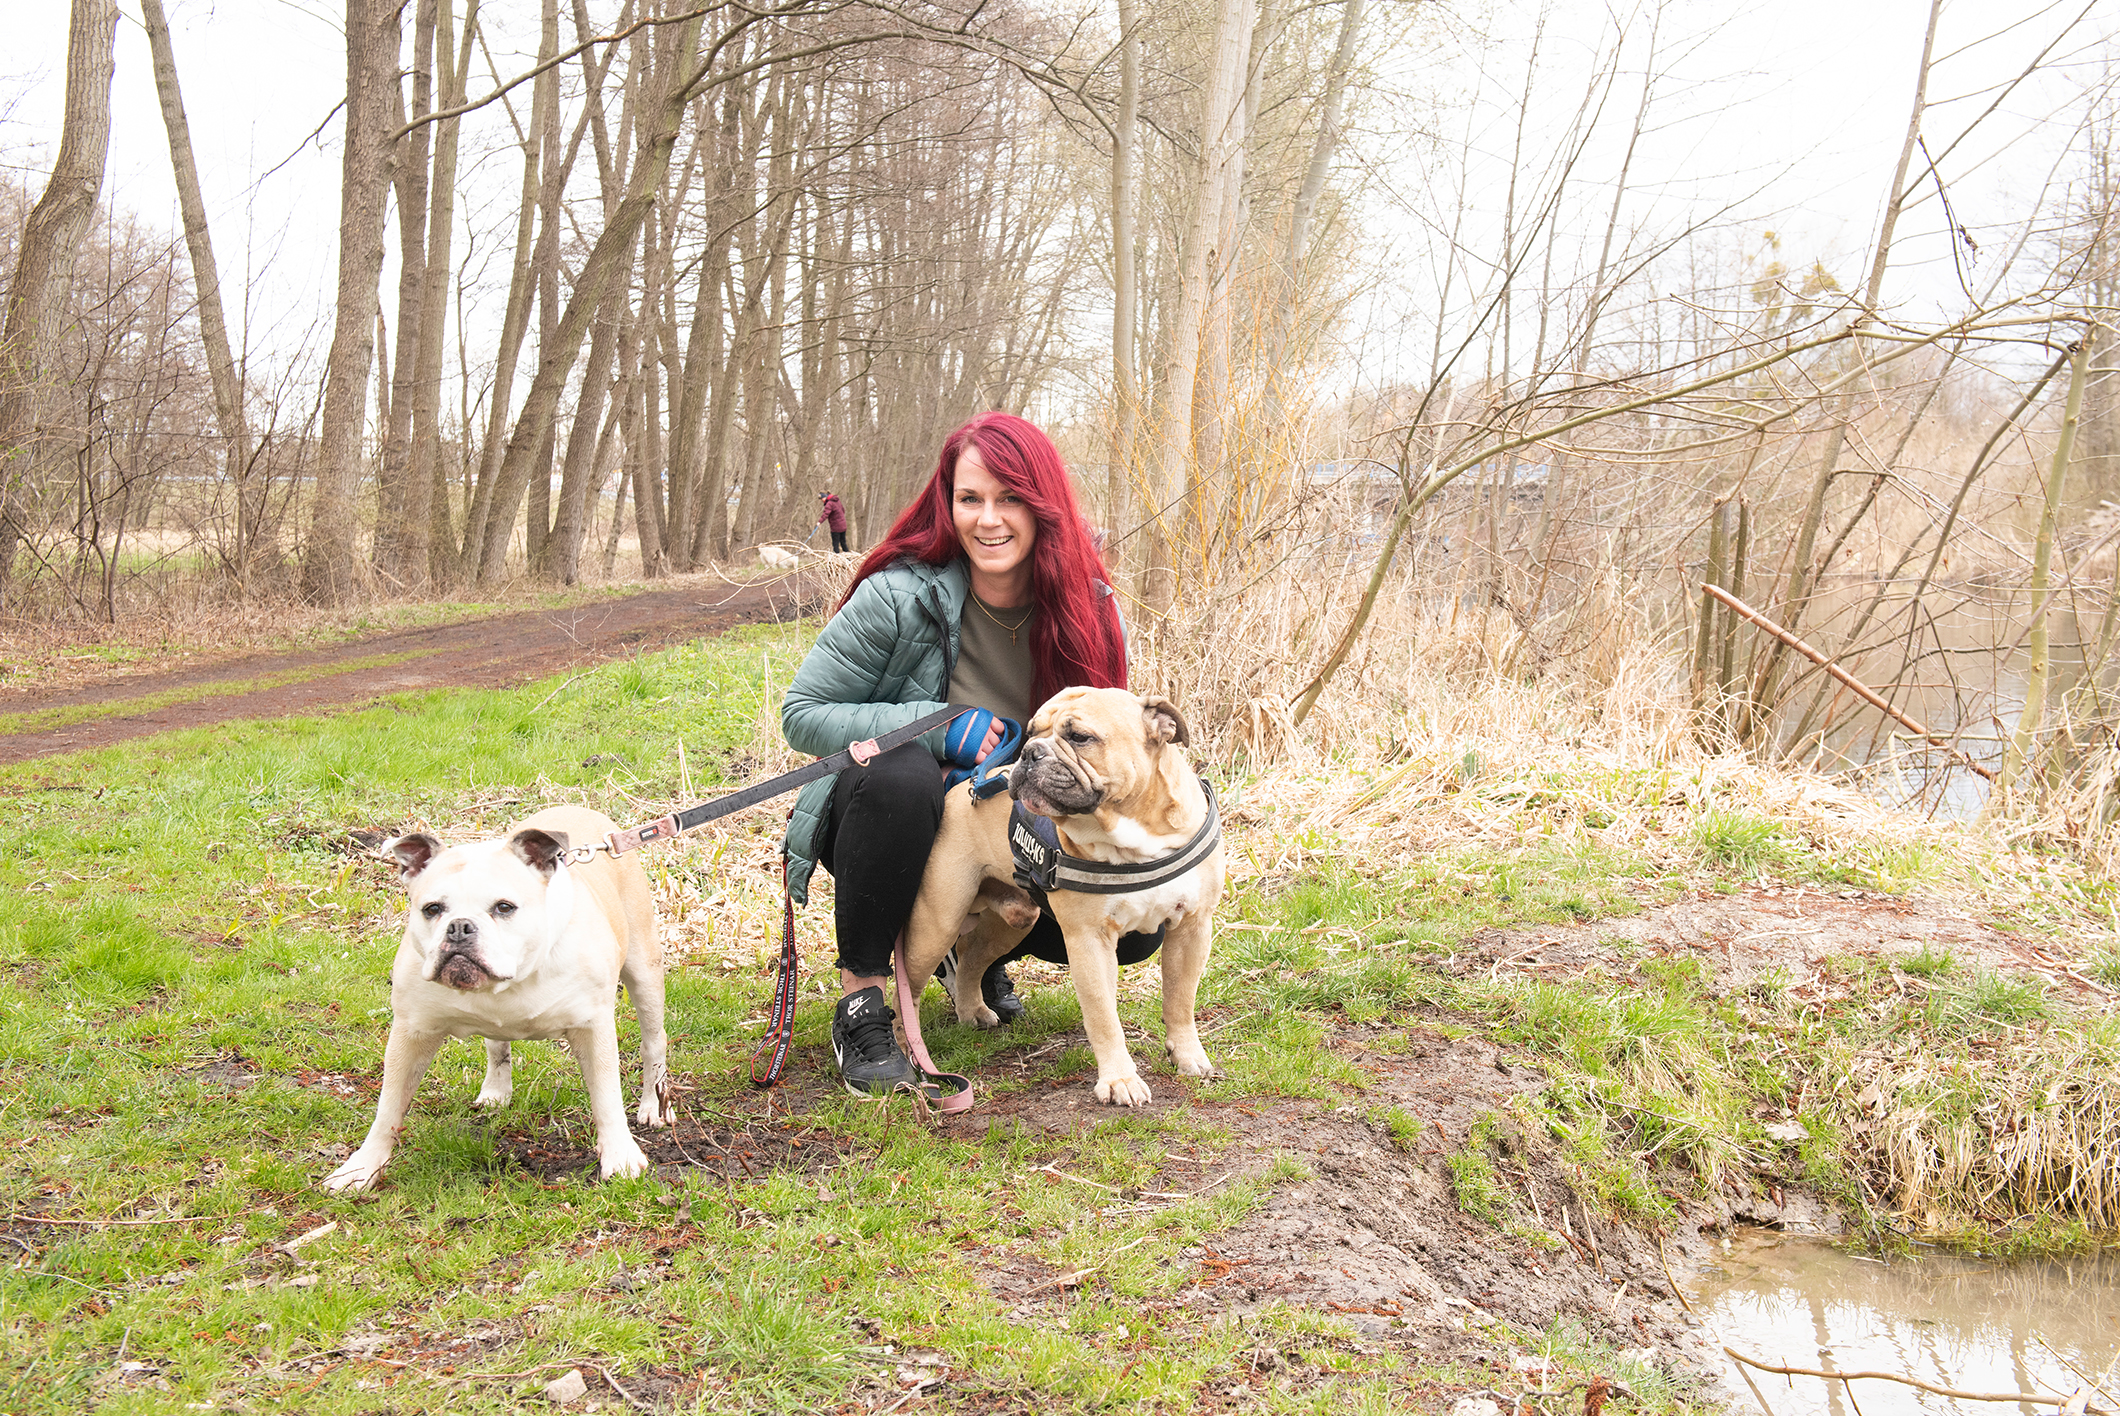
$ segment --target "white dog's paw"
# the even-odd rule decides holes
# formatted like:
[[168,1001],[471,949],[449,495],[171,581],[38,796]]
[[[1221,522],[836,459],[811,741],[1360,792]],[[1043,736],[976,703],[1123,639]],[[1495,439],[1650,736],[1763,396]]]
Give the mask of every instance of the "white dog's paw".
[[322,1188],[330,1192],[355,1193],[369,1188],[387,1163],[388,1155],[375,1156],[363,1149],[356,1152],[321,1182]]
[[1216,1070],[1208,1055],[1199,1047],[1181,1050],[1172,1049],[1172,1058],[1177,1071],[1183,1075],[1206,1078],[1216,1076]]
[[637,1124],[653,1128],[663,1128],[672,1124],[675,1116],[674,1091],[667,1077],[661,1079],[651,1088],[644,1088],[635,1116]]
[[1100,1079],[1095,1088],[1095,1095],[1099,1101],[1107,1104],[1140,1107],[1148,1105],[1152,1099],[1149,1085],[1139,1075],[1128,1075],[1108,1080]]
[[507,1107],[512,1100],[512,1078],[496,1082],[489,1079],[482,1087],[474,1101],[476,1107],[494,1109]]
[[600,1155],[600,1174],[603,1179],[636,1177],[652,1171],[652,1163],[639,1146],[628,1135],[620,1142],[602,1147]]

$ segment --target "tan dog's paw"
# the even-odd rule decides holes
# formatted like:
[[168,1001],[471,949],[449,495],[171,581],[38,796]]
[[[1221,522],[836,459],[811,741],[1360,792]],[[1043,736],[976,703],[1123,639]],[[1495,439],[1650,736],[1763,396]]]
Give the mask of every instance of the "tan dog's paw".
[[363,1150],[357,1150],[351,1157],[321,1182],[322,1189],[337,1193],[357,1193],[370,1187],[381,1172],[389,1158],[388,1154],[374,1156]]
[[1140,1107],[1148,1105],[1152,1099],[1149,1085],[1139,1075],[1128,1075],[1108,1080],[1100,1079],[1095,1088],[1095,1095],[1099,1101],[1107,1104]]
[[1184,1050],[1172,1049],[1172,1058],[1177,1071],[1183,1075],[1206,1078],[1216,1076],[1216,1068],[1202,1048],[1194,1047]]
[[994,1029],[1001,1026],[1001,1018],[982,1001],[972,1006],[969,1016],[960,1015],[959,1022],[967,1022],[983,1029]]
[[636,1177],[651,1172],[653,1164],[629,1134],[620,1142],[603,1147],[600,1153],[600,1174],[603,1179]]

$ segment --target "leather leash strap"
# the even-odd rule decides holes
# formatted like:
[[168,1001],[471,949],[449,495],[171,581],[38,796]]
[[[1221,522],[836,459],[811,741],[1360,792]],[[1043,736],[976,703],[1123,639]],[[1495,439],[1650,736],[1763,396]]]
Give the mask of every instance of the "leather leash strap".
[[[913,1090],[934,1110],[947,1114],[968,1110],[974,1103],[974,1085],[966,1075],[938,1073],[925,1047],[920,1027],[918,1001],[911,993],[904,936],[901,931],[894,944],[894,972],[899,1019],[903,1028],[909,1058],[921,1074],[921,1082]],[[955,1086],[953,1091],[942,1091],[943,1086]]]
[[[792,1041],[794,1016],[797,1002],[799,965],[795,943],[792,897],[787,886],[787,858],[782,856],[784,919],[783,938],[772,1011],[764,1038],[750,1061],[750,1074],[753,1085],[762,1088],[772,1087],[781,1077]],[[761,1076],[759,1060],[769,1053],[770,1058]]]
[[[654,840],[663,839],[784,793],[809,781],[860,765],[957,717],[963,710],[948,707],[874,739],[854,743],[842,752],[734,794],[705,803],[608,837],[608,848],[616,855]],[[792,1042],[799,981],[799,958],[795,942],[793,905],[788,883],[788,859],[783,850],[783,938],[772,1007],[765,1034],[751,1059],[750,1076],[755,1087],[771,1088],[781,1079]],[[934,1104],[948,1110],[950,1098],[929,1099]],[[970,1082],[964,1081],[964,1093],[969,1104]]]

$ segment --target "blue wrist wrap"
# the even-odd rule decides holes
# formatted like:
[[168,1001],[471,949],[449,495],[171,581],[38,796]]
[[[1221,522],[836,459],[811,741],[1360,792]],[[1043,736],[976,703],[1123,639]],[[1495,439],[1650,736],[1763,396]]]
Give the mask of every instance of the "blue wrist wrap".
[[994,716],[989,710],[970,708],[961,713],[946,729],[944,738],[945,760],[949,765],[959,768],[969,768],[975,765],[978,753],[994,720]]

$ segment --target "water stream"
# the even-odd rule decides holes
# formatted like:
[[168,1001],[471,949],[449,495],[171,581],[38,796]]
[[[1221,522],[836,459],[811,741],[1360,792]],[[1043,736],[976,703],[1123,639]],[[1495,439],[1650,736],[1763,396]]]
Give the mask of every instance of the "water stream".
[[[2088,1375],[2115,1397],[2092,1395],[2092,1408],[2120,1409],[2120,1251],[2067,1260],[1985,1260],[1931,1252],[1907,1259],[1875,1259],[1844,1253],[1816,1240],[1789,1238],[1767,1231],[1738,1231],[1720,1259],[1694,1274],[1694,1305],[1713,1322],[1725,1344],[1771,1365],[1838,1371],[1890,1371],[1965,1392],[2072,1394]],[[2014,1410],[2053,1416],[2055,1406],[1956,1400],[1887,1381],[1838,1382],[1750,1372],[1771,1416],[1901,1416],[1914,1412],[1994,1416]],[[1727,1382],[1744,1406],[1758,1405],[1733,1362]]]

